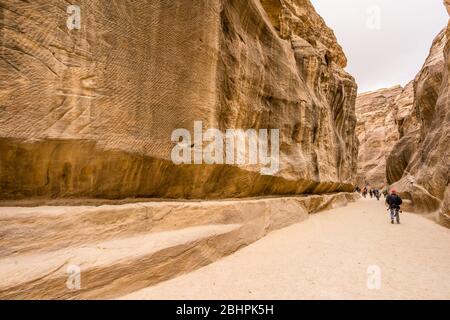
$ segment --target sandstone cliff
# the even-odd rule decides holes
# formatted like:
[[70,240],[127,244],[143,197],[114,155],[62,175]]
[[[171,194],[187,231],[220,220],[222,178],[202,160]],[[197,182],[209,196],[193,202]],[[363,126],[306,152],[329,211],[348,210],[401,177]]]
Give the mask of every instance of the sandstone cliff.
[[[257,199],[236,199],[225,201],[159,201],[118,205],[15,208],[0,207],[0,291],[0,299],[106,299],[113,298],[154,285],[200,268],[237,251],[274,231],[306,220],[311,214],[343,206],[358,199],[357,193],[339,193],[330,195],[296,196]],[[82,274],[76,291],[76,280],[67,278],[78,268]]]
[[450,63],[450,45],[449,41],[450,27],[440,33],[434,41],[428,57],[422,69],[414,80],[414,114],[407,120],[413,123],[412,128],[418,126],[416,130],[406,130],[403,137],[396,145],[388,160],[387,167],[387,177],[389,183],[394,183],[394,187],[399,190],[402,196],[407,199],[408,209],[418,212],[439,212],[439,221],[450,226],[450,142],[450,107],[449,103],[450,89],[449,75]]
[[[1,3],[0,84],[0,199],[43,198],[117,198],[134,197],[213,198],[350,191],[355,178],[357,150],[355,104],[356,86],[353,78],[344,71],[346,59],[332,32],[307,0],[270,0],[128,1],[86,0],[78,1],[81,11],[81,29],[67,30],[67,2],[60,0],[38,0],[30,2],[12,0]],[[281,151],[281,169],[276,176],[262,176],[257,168],[249,166],[205,165],[174,165],[169,157],[172,148],[171,133],[178,128],[192,129],[195,121],[203,121],[204,128],[280,129]]]
[[372,187],[382,188],[387,185],[386,172],[386,161],[394,146],[397,142],[405,133],[415,129],[412,118],[413,94],[413,84],[412,82],[403,88],[400,86],[361,94],[357,96],[356,111],[358,120],[357,127],[357,133],[360,144],[358,160],[358,168],[357,185],[362,186],[367,184]]

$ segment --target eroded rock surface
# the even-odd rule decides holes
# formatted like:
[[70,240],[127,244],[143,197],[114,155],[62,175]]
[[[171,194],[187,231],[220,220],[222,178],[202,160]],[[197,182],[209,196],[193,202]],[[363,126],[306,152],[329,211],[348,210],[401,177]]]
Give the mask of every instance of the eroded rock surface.
[[358,120],[357,129],[357,133],[360,143],[358,161],[358,169],[357,184],[360,186],[368,185],[372,187],[382,188],[387,185],[386,170],[386,161],[399,139],[417,130],[417,122],[414,116],[413,109],[413,83],[411,82],[403,88],[399,86],[361,94],[357,96],[356,109]]
[[449,41],[450,29],[449,27],[439,34],[434,41],[428,57],[422,69],[414,80],[414,107],[419,126],[418,131],[407,134],[395,147],[396,151],[391,154],[388,163],[388,175],[389,183],[394,183],[394,187],[398,189],[404,197],[410,201],[410,209],[420,212],[439,212],[439,221],[450,226],[449,199],[450,167],[450,106],[449,102],[450,90],[449,74],[450,68],[450,45]]
[[448,101],[450,83],[448,78],[449,66],[449,29],[445,28],[434,40],[428,56],[420,72],[404,89],[399,86],[374,92],[358,95],[356,106],[358,117],[357,133],[360,141],[358,172],[358,183],[362,185],[366,182],[373,186],[391,185],[398,190],[405,200],[404,209],[417,212],[439,212],[438,220],[444,224],[449,225],[449,207],[448,192],[450,177],[450,106]]
[[[117,297],[161,282],[202,267],[234,252],[260,239],[270,232],[305,220],[311,214],[345,205],[360,198],[357,193],[341,193],[332,195],[217,201],[196,201],[184,202],[178,201],[99,206],[32,207],[28,208],[0,207],[0,276],[0,299],[103,299]],[[81,276],[77,281],[76,272]]]
[[[0,199],[45,198],[106,198],[113,199],[131,197],[216,198],[279,194],[319,193],[352,190],[356,169],[357,147],[355,112],[356,85],[353,78],[344,71],[346,59],[332,32],[307,0],[275,0],[125,1],[89,0],[77,1],[81,9],[81,30],[67,30],[67,2],[60,0],[38,0],[30,2],[11,0],[1,4],[0,91]],[[205,128],[280,129],[281,151],[281,171],[274,177],[261,176],[258,168],[243,166],[174,165],[170,160],[172,130],[179,128],[192,130],[195,120],[203,122]]]

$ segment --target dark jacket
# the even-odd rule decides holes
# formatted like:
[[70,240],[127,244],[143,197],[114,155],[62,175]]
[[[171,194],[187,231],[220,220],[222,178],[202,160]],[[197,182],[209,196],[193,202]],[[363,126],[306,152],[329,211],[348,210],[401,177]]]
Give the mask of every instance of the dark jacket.
[[388,196],[387,195],[386,202],[389,206],[389,208],[394,209],[400,208],[401,203],[402,205],[402,200],[400,196],[392,194]]

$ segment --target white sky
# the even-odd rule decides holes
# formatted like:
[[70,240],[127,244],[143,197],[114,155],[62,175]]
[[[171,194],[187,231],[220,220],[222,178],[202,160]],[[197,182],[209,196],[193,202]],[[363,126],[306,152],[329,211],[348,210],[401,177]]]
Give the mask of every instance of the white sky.
[[[443,4],[443,0],[311,0],[317,11],[325,20],[328,26],[333,29],[348,58],[348,64],[347,71],[355,77],[359,87],[359,92],[363,92],[388,87],[399,84],[404,85],[414,78],[423,65],[435,36],[447,25],[448,15]],[[375,28],[379,24],[379,29]]]

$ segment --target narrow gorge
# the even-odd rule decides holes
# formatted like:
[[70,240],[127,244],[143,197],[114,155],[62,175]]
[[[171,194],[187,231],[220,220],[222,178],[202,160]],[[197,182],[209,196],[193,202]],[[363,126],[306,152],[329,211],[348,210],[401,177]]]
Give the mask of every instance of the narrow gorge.
[[[120,1],[80,1],[80,29],[67,30],[67,1],[36,0],[31,3],[8,1],[1,4],[0,165],[0,255],[0,298],[113,298],[199,268],[256,241],[272,231],[303,221],[311,214],[355,201],[360,196],[353,194],[358,150],[355,108],[357,86],[353,77],[344,71],[348,60],[333,33],[308,0]],[[274,175],[261,175],[261,164],[175,164],[171,157],[174,130],[186,128],[195,137],[194,125],[201,122],[204,129],[279,130],[279,171]],[[83,289],[76,291],[66,289],[67,268],[73,265],[83,271]],[[132,268],[148,271],[129,275]],[[194,144],[189,152],[196,156]]]
[[434,40],[428,57],[415,79],[403,88],[399,86],[374,92],[360,94],[357,99],[356,108],[358,116],[357,133],[361,143],[359,151],[358,185],[368,185],[379,188],[395,188],[405,200],[405,210],[432,215],[439,223],[449,226],[450,210],[449,203],[450,161],[450,106],[448,101],[450,84],[448,76],[449,70],[450,29],[446,28],[440,32]]
[[[404,211],[428,215],[441,224],[450,227],[450,91],[450,25],[437,36],[422,70],[410,83],[373,92],[359,93],[356,79],[347,71],[347,58],[335,34],[309,0],[205,0],[187,1],[157,0],[79,0],[75,5],[63,0],[0,0],[0,299],[120,299],[192,273],[254,245],[267,236],[312,220],[298,236],[282,248],[319,245],[319,252],[301,251],[294,272],[300,276],[323,266],[307,262],[309,256],[331,259],[323,265],[343,265],[348,274],[355,274],[363,260],[380,249],[358,238],[365,235],[378,246],[387,226],[378,224],[385,209],[381,201],[371,205],[355,191],[358,185],[397,190],[404,200]],[[418,237],[435,232],[440,236],[436,251],[446,242],[447,229],[423,218],[428,223]],[[340,261],[337,253],[364,243],[374,250],[360,250],[358,259]],[[401,234],[408,235],[423,222],[418,214]],[[263,170],[268,163],[276,163],[277,170],[271,175]],[[173,160],[179,146],[186,162]],[[272,276],[287,268],[280,265]],[[368,219],[358,226],[357,219]]]

